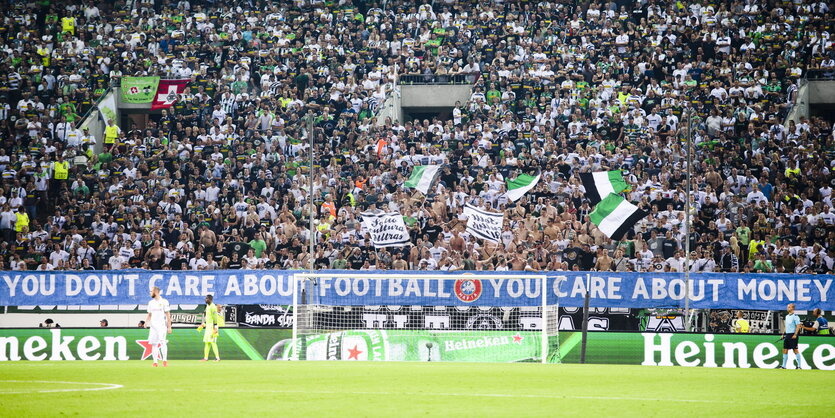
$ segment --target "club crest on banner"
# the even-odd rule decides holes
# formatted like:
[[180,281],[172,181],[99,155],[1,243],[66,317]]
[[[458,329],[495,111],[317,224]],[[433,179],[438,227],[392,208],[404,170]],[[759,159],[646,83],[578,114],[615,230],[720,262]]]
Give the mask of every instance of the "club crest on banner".
[[477,279],[459,279],[454,282],[454,292],[457,298],[462,301],[467,303],[476,301],[481,296],[483,288],[482,285],[481,280]]

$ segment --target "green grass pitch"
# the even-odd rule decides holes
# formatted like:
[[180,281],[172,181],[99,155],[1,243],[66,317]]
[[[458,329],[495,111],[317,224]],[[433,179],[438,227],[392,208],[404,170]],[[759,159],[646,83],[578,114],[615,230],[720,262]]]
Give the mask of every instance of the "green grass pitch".
[[168,368],[152,368],[150,361],[120,362],[34,362],[0,363],[0,416],[175,416],[371,416],[392,417],[415,416],[590,416],[818,416],[827,415],[832,406],[820,403],[820,394],[835,383],[835,373],[819,371],[549,364],[419,363],[229,361],[221,362],[173,361]]

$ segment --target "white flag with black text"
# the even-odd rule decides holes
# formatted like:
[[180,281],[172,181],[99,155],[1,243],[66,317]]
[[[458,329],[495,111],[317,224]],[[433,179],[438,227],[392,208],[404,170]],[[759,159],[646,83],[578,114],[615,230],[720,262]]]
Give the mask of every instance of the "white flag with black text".
[[401,214],[397,212],[366,212],[361,214],[363,230],[371,234],[372,242],[375,248],[394,247],[403,246],[408,244],[410,240],[408,230]]
[[500,241],[504,218],[504,214],[485,211],[470,205],[466,204],[463,212],[467,220],[467,232],[481,239],[496,243]]

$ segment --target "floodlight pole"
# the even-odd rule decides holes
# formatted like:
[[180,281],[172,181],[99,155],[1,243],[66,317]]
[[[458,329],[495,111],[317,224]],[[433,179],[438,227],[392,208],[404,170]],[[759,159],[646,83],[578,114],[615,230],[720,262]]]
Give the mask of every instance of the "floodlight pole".
[[309,113],[307,117],[307,132],[309,143],[309,227],[309,269],[312,274],[314,271],[315,237],[316,239],[314,220],[315,207],[314,198],[314,154],[313,115]]
[[590,299],[589,286],[590,288],[590,273],[586,273],[586,277],[585,290],[583,310],[582,325],[581,352],[580,364],[585,364],[586,360],[587,343],[588,323]]
[[691,193],[692,155],[691,151],[692,145],[692,130],[693,108],[689,106],[686,110],[688,131],[687,133],[686,148],[687,171],[686,172],[686,197],[685,220],[685,261],[684,265],[685,287],[685,331],[691,332],[690,315],[690,246],[691,224],[692,195]]

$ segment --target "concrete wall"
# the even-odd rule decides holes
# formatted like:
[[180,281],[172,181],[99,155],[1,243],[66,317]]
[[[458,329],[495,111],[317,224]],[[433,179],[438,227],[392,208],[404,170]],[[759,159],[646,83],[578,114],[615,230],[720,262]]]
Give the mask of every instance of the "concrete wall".
[[809,109],[809,82],[803,82],[802,80],[800,87],[799,87],[795,104],[787,116],[784,125],[787,129],[791,120],[798,124],[801,117],[808,118],[810,114]]
[[401,99],[401,91],[399,86],[395,86],[393,91],[391,91],[387,97],[385,102],[381,104],[377,116],[377,126],[382,126],[385,124],[386,118],[390,117],[394,123],[403,123]]
[[458,100],[463,104],[469,99],[472,93],[472,85],[406,85],[402,84],[398,86],[401,92],[400,106],[407,108],[430,107],[453,107]]
[[835,81],[808,81],[809,89],[809,102],[812,106],[817,103],[835,103]]
[[796,103],[789,113],[785,121],[785,126],[788,126],[790,120],[797,123],[801,117],[809,118],[815,105],[826,104],[835,104],[835,81],[813,80],[808,81],[802,81],[798,93]]

